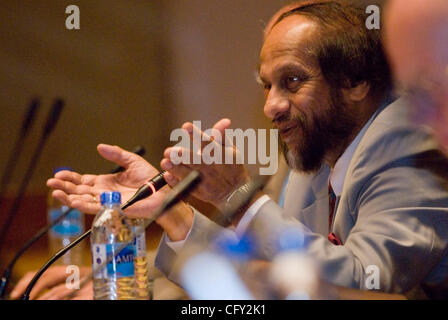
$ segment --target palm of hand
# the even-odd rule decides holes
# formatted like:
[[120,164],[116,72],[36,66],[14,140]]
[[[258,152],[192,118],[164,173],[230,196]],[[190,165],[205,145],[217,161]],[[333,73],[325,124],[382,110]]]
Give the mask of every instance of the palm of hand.
[[[159,173],[156,169],[143,159],[140,161],[135,161],[123,172],[116,174],[102,175],[98,175],[94,185],[95,193],[99,194],[106,191],[119,191],[122,196],[122,203],[124,203],[132,197],[140,186]],[[127,216],[134,218],[151,218],[150,213],[161,205],[166,193],[167,188],[164,188],[150,197],[136,203],[129,207],[126,211]]]
[[[86,213],[96,214],[101,208],[98,198],[102,192],[109,191],[119,191],[122,195],[122,203],[125,203],[137,190],[145,182],[158,173],[158,171],[146,161],[142,158],[138,156],[133,156],[127,163],[125,171],[117,174],[93,175],[79,175],[78,173],[65,171],[56,174],[55,178],[48,180],[47,185],[51,188],[55,189],[53,196],[65,204]],[[160,206],[164,198],[168,188],[164,188],[147,199],[138,202],[129,207],[126,211],[126,215],[133,218],[151,218],[151,212]]]

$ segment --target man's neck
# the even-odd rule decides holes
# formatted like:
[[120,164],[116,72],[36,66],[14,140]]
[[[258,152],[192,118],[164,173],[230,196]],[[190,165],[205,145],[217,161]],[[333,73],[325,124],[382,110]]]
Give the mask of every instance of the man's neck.
[[325,158],[325,162],[333,169],[338,160],[356,137],[365,125],[373,115],[379,108],[379,102],[366,101],[357,105],[352,108],[357,115],[356,125],[353,129],[351,133],[343,142],[339,144],[337,148],[331,151]]

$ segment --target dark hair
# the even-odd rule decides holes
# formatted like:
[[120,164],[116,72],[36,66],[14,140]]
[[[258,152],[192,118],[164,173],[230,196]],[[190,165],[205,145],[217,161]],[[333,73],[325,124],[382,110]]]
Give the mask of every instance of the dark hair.
[[297,14],[304,15],[319,23],[320,37],[311,50],[318,60],[323,75],[333,88],[348,88],[353,87],[364,81],[370,84],[369,95],[376,98],[388,96],[392,87],[392,80],[391,71],[381,41],[380,31],[375,29],[369,30],[365,24],[367,17],[363,7],[358,6],[348,1],[307,1],[281,14],[272,27],[290,15]]

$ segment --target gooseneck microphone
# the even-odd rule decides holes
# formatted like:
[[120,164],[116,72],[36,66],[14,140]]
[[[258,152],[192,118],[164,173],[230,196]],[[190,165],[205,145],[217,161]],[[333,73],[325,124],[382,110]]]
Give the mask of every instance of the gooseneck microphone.
[[[138,201],[139,201],[150,196],[159,190],[167,184],[163,177],[165,171],[162,171],[139,188],[136,192],[121,208],[123,210],[127,208]],[[90,229],[66,246],[59,251],[51,258],[45,264],[34,276],[28,285],[26,290],[22,297],[23,300],[28,300],[32,289],[37,281],[48,268],[68,251],[90,235],[92,229]],[[179,189],[183,184],[180,181],[179,185]],[[195,180],[199,178],[195,178]],[[175,190],[173,187],[173,191]]]
[[40,102],[38,98],[34,98],[29,105],[27,110],[24,116],[19,134],[16,140],[2,176],[0,184],[0,202],[12,176],[14,170],[22,152],[25,139],[30,131],[35,121],[37,112],[40,107]]
[[[22,248],[18,251],[14,257],[10,262],[7,267],[5,271],[4,271],[0,280],[0,299],[3,299],[13,269],[17,261],[24,253],[24,252],[36,242],[49,231],[52,227],[56,225],[63,220],[66,216],[72,212],[73,208],[67,208],[59,217],[49,224],[40,229],[35,235],[26,242]],[[145,155],[145,149],[141,146],[137,146],[131,151],[141,156]],[[110,172],[113,174],[124,170],[126,169],[120,166],[115,166]],[[162,187],[158,187],[159,190]]]
[[59,120],[60,116],[65,104],[62,99],[56,99],[45,123],[41,137],[29,164],[25,174],[21,182],[18,193],[8,214],[2,229],[0,233],[0,254],[1,252],[1,248],[4,242],[6,234],[11,223],[12,219],[20,207],[24,195],[29,182],[35,170],[38,161],[43,150],[45,144],[48,138]]
[[124,210],[136,202],[141,200],[150,196],[167,184],[164,178],[165,171],[163,171],[151,179],[146,183],[140,187],[134,195],[122,206],[122,210]]

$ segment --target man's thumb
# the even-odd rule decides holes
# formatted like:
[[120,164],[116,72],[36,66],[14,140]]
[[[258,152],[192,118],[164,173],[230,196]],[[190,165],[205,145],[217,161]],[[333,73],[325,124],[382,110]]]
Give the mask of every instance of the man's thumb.
[[105,159],[113,162],[127,169],[131,163],[136,160],[138,156],[117,146],[113,146],[105,144],[99,144],[97,147],[99,154]]

